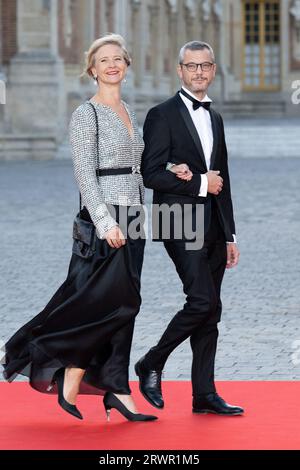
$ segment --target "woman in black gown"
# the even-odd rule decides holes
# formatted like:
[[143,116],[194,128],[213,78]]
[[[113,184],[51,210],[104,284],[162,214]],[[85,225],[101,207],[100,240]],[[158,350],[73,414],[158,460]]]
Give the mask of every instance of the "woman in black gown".
[[59,288],[42,311],[13,335],[5,345],[5,354],[3,362],[5,380],[12,381],[19,374],[28,376],[32,387],[42,393],[58,393],[59,404],[68,412],[82,420],[82,416],[76,405],[77,393],[104,395],[104,404],[108,417],[111,408],[115,408],[132,421],[155,420],[155,416],[138,414],[132,397],[128,381],[129,358],[135,319],[140,307],[140,279],[143,260],[145,238],[139,222],[139,236],[130,236],[130,224],[139,220],[143,215],[144,187],[139,168],[144,144],[139,132],[135,116],[129,107],[121,98],[121,84],[131,62],[122,37],[111,34],[97,40],[91,46],[86,57],[86,72],[98,86],[96,94],[74,111],[70,124],[70,139],[75,176],[84,205],[83,214],[85,219],[94,223],[96,234],[96,247],[94,255],[86,259],[73,252],[66,280]]

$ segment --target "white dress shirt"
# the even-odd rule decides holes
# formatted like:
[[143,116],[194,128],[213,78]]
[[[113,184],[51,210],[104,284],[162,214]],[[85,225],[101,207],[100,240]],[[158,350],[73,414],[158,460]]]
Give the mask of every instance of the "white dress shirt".
[[[205,158],[207,170],[208,172],[210,168],[211,155],[213,146],[213,136],[211,120],[209,111],[202,107],[201,107],[196,110],[193,109],[193,105],[192,101],[180,93],[179,95],[188,109],[189,112],[197,131],[201,142]],[[207,197],[208,181],[206,174],[201,174],[201,185],[200,189],[199,196],[203,197]],[[189,90],[182,86],[183,90],[190,95],[194,99],[198,100]],[[200,101],[205,102],[213,102],[206,94],[205,97]]]

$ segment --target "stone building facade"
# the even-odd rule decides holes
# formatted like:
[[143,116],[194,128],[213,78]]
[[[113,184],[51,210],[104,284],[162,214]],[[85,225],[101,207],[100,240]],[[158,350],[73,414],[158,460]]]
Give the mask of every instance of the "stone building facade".
[[299,113],[299,107],[292,105],[292,84],[300,78],[300,0],[50,0],[0,0],[0,79],[2,99],[6,90],[6,104],[0,104],[0,159],[29,158],[53,158],[66,140],[67,125],[72,110],[84,100],[94,94],[95,86],[89,78],[79,78],[83,66],[84,52],[94,39],[108,32],[118,32],[124,36],[133,59],[124,88],[124,98],[135,107],[141,125],[147,111],[152,105],[165,99],[177,90],[179,85],[175,69],[179,48],[186,42],[193,39],[200,39],[208,42],[214,47],[218,66],[218,73],[210,94],[216,105],[225,115],[233,117],[252,116],[293,116]]

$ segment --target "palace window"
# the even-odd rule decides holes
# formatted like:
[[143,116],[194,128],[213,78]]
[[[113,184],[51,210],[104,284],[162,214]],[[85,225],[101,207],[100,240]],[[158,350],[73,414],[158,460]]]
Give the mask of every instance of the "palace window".
[[267,1],[261,0],[243,0],[243,87],[245,91],[258,90],[278,90],[280,86],[280,0],[271,0]]

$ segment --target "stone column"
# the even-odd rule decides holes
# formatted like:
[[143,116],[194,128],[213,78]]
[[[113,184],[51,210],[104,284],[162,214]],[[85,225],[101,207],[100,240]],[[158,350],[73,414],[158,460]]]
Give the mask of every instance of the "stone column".
[[[118,0],[115,5],[115,32],[116,32],[121,35],[127,40],[128,32],[127,15],[128,9],[130,12],[130,6],[128,0]],[[136,1],[132,1],[134,7],[136,3],[137,8],[138,7],[140,6],[141,0],[134,0]]]
[[186,33],[187,39],[188,41],[193,40],[196,38],[195,33],[195,26],[196,20],[195,22],[196,12],[196,2],[193,0],[186,0],[185,3],[185,11]]
[[203,40],[206,42],[211,43],[211,37],[213,33],[213,28],[211,27],[212,17],[212,0],[202,0],[202,20]]
[[281,34],[280,38],[281,48],[281,95],[285,102],[286,109],[285,110],[288,115],[293,116],[299,116],[299,104],[294,104],[292,101],[292,96],[296,89],[293,86],[293,82],[297,83],[299,81],[300,73],[300,4],[299,0],[294,0],[290,2],[289,8],[281,9]]
[[116,10],[115,12],[116,7],[116,3],[117,3],[120,1],[119,0],[116,2],[116,0],[106,0],[106,17],[107,29],[105,32],[105,33],[110,32],[114,32],[116,24]]
[[178,15],[177,4],[176,0],[174,1],[169,1],[170,7],[170,40],[170,70],[171,68],[170,92],[173,93],[179,88],[179,80],[176,72],[176,68],[178,60],[178,56],[180,45],[178,38]]
[[223,103],[228,100],[228,72],[226,66],[226,56],[227,52],[226,47],[227,42],[225,36],[224,6],[222,0],[215,0],[213,7],[213,11],[215,20],[215,27],[216,35],[215,48],[214,50],[218,64],[218,74],[216,77],[216,85],[219,85],[218,94],[219,101],[221,106],[225,104]]
[[139,38],[140,42],[139,71],[142,82],[143,81],[145,76],[146,66],[146,60],[148,44],[147,29],[148,24],[147,21],[148,21],[147,14],[147,6],[144,2],[140,1],[141,6],[140,7],[140,15],[139,17],[141,25],[140,28],[140,36]]
[[2,65],[2,36],[3,32],[2,31],[2,0],[0,0],[0,73],[1,75]]
[[142,30],[141,17],[141,2],[136,0],[131,1],[131,16],[130,20],[131,36],[130,47],[133,59],[134,81],[134,87],[141,87],[142,73],[142,55],[143,51],[141,45]]
[[150,31],[152,51],[152,65],[153,75],[152,86],[155,88],[159,86],[159,45],[158,37],[159,31],[159,6],[157,2],[158,1],[154,1],[152,5],[149,5],[150,25]]
[[[2,51],[2,37],[3,33],[2,28],[2,0],[0,0],[0,80],[4,81],[4,74],[2,70],[2,60],[3,62],[2,56],[3,58]],[[1,95],[0,96],[0,105],[1,103]],[[0,114],[1,112],[1,107],[0,109]],[[0,92],[1,94],[1,89],[0,88]],[[1,82],[0,85],[1,87]]]
[[0,0],[0,128],[2,127],[2,123],[4,118],[4,105],[6,101],[6,81],[4,73],[2,69],[2,19],[1,15],[2,11],[2,0]]
[[6,103],[6,79],[4,74],[1,70],[1,67],[0,69],[0,123],[3,118],[4,112],[3,107]]
[[100,2],[99,9],[98,7],[99,13],[98,19],[99,24],[99,28],[100,34],[99,32],[99,37],[103,35],[106,31],[106,17],[105,12],[106,8],[105,7],[105,3],[103,0],[99,0]]
[[95,34],[95,0],[89,0],[88,2],[85,0],[79,0],[80,21],[80,25],[81,39],[83,51],[87,51],[93,41],[96,39]]
[[184,13],[185,7],[184,0],[178,0],[177,3],[177,9],[178,13],[177,22],[177,40],[178,48],[179,48],[187,42],[186,35],[186,30],[185,17]]
[[17,152],[21,159],[22,144],[26,155],[26,147],[33,158],[50,158],[54,156],[57,145],[64,137],[65,127],[65,111],[64,74],[63,62],[58,55],[57,26],[57,0],[17,0],[17,31],[18,53],[11,61],[9,69],[7,97],[7,105],[9,109],[10,123],[10,129],[13,136],[18,135],[20,139],[20,152]]

